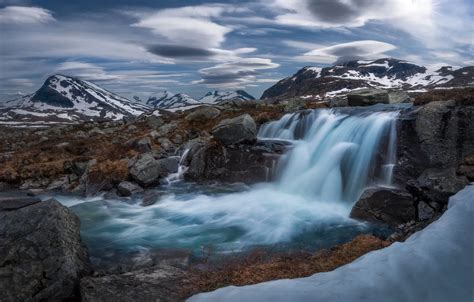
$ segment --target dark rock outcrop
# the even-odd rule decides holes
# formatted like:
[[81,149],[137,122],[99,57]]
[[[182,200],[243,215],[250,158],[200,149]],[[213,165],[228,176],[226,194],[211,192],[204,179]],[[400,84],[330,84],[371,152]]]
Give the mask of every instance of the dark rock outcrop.
[[210,141],[206,143],[196,143],[187,156],[185,163],[189,168],[185,174],[185,178],[196,181],[213,181],[254,183],[269,180],[274,162],[283,151],[284,147],[278,148],[276,142],[274,151],[267,147],[257,145],[241,144],[229,146],[224,145],[216,141]]
[[373,105],[378,103],[382,103],[386,104],[389,103],[389,95],[386,90],[378,89],[364,89],[360,90],[356,90],[348,94],[347,95],[348,106],[368,106]]
[[[12,206],[4,207],[0,210],[0,301],[60,301],[78,299],[78,287],[80,278],[88,272],[87,250],[81,244],[79,225],[79,220],[75,214],[55,200],[51,199],[46,201],[39,202],[35,199],[19,198],[16,210]],[[7,203],[11,205],[15,202],[11,197]]]
[[382,223],[394,226],[411,221],[416,219],[416,214],[413,196],[407,192],[402,190],[383,188],[370,188],[365,190],[360,198],[351,210],[350,217],[367,221]]
[[140,193],[144,191],[140,186],[134,183],[126,181],[122,181],[117,187],[118,194],[125,197],[130,196],[136,193]]
[[180,158],[174,157],[159,159],[155,159],[152,153],[145,153],[140,156],[130,167],[130,174],[133,180],[142,186],[149,186],[158,183],[160,178],[167,176],[170,173],[176,172],[178,167],[179,159]]
[[256,142],[256,137],[257,131],[255,122],[251,116],[247,114],[245,114],[235,118],[222,120],[213,128],[212,133],[215,139],[221,142],[226,145],[237,144],[247,142]]

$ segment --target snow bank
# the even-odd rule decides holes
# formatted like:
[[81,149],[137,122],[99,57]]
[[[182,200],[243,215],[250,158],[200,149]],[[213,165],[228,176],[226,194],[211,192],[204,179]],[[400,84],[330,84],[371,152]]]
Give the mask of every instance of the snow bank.
[[192,302],[207,301],[247,301],[269,301],[273,302],[284,301],[372,301],[376,302],[425,301],[450,301],[454,302],[473,301],[474,269],[473,260],[474,234],[474,183],[450,198],[449,208],[441,218],[421,231],[413,235],[403,243],[395,243],[384,249],[369,253],[351,263],[330,272],[316,274],[306,278],[272,281],[250,286],[238,287],[233,286],[220,289],[213,292],[195,295],[188,300]]

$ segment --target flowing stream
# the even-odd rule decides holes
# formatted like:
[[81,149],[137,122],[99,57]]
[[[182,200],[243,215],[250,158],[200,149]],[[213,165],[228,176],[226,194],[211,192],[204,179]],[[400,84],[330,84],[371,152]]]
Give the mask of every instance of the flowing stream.
[[[180,180],[187,167],[180,166],[180,172],[168,178],[168,185],[162,188],[156,204],[145,207],[140,206],[140,196],[125,201],[100,197],[89,200],[72,196],[57,196],[59,200],[73,209],[81,218],[83,236],[93,256],[104,257],[110,251],[133,251],[166,248],[185,248],[198,252],[206,247],[212,247],[222,252],[237,251],[260,245],[315,248],[328,246],[348,240],[358,234],[371,231],[372,226],[348,218],[351,207],[365,187],[376,185],[390,186],[395,157],[397,112],[362,112],[349,114],[331,110],[316,110],[285,115],[279,120],[262,125],[259,134],[259,140],[287,140],[292,142],[292,147],[281,159],[272,173],[275,179],[271,182],[252,186],[217,184],[213,186],[201,186]],[[386,155],[380,158],[376,154],[379,150]]]

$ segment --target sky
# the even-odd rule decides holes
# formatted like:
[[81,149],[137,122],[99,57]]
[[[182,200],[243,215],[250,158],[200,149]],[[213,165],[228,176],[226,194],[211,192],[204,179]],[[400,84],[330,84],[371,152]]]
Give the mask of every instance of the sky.
[[352,59],[372,59],[384,57],[394,57],[433,68],[444,65],[461,66],[474,65],[474,7],[474,0],[256,0],[252,1],[158,0],[68,0],[0,0],[0,102],[35,92],[49,75],[59,73],[91,81],[115,93],[130,98],[134,96],[146,100],[149,95],[163,90],[186,93],[195,98],[201,98],[207,91],[243,89],[258,98],[264,90],[305,66],[327,66]]

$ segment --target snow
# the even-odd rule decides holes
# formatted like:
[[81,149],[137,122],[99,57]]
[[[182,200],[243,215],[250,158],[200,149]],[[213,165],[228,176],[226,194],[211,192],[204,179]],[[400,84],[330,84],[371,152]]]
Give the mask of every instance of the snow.
[[313,301],[324,302],[328,301],[377,302],[409,302],[428,301],[432,302],[457,301],[473,301],[474,267],[472,256],[474,245],[473,233],[474,225],[474,185],[472,184],[450,198],[448,209],[439,220],[413,235],[404,242],[397,242],[386,248],[371,252],[350,263],[330,272],[316,274],[306,278],[278,280],[248,286],[238,287],[232,286],[219,289],[213,292],[196,295],[187,300],[191,302],[234,301],[268,301],[272,302],[287,301]]
[[234,100],[248,100],[252,99],[243,94],[239,93],[239,91],[213,91],[209,92],[203,97],[199,99],[199,102],[206,104],[218,104],[225,101]]

